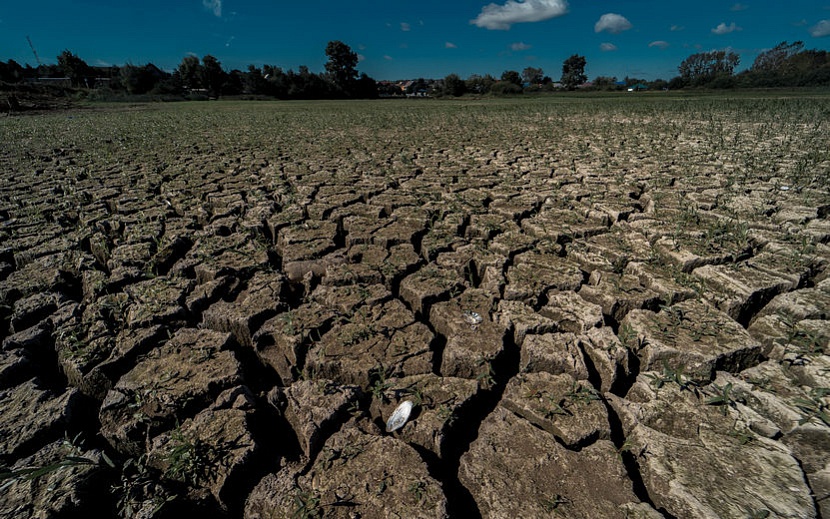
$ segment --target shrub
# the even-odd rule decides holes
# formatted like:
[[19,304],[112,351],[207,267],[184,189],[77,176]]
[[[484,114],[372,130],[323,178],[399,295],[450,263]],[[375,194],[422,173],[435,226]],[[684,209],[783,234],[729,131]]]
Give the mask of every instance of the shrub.
[[509,95],[522,94],[523,91],[522,88],[514,83],[507,81],[496,81],[491,87],[490,92],[495,95]]

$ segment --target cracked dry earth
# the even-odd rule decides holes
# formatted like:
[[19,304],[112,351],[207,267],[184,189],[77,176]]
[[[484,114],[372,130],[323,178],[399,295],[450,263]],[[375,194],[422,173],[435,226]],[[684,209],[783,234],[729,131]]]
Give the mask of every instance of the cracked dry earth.
[[[189,104],[100,108],[0,120],[0,466],[0,515],[10,518],[100,516],[159,518],[195,511],[206,517],[709,518],[830,517],[830,326],[827,99],[569,99],[562,101]],[[404,399],[416,403],[408,424],[392,434],[384,422]]]

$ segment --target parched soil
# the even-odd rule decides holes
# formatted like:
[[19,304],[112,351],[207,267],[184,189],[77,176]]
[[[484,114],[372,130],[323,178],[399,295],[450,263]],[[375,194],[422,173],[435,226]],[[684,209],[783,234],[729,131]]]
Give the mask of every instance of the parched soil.
[[[194,512],[206,517],[286,518],[475,517],[807,518],[830,517],[830,157],[829,98],[615,97],[475,102],[223,103],[99,107],[0,119],[0,513],[4,517],[171,517]],[[406,399],[415,405],[406,425],[390,434],[385,422]]]

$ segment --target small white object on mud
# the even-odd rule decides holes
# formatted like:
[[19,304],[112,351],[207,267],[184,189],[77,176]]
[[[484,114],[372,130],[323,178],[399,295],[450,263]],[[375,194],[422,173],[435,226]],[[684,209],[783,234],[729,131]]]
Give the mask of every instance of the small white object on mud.
[[387,432],[392,432],[403,427],[407,421],[409,417],[414,404],[412,401],[406,400],[399,405],[387,421],[386,428]]
[[479,313],[471,311],[467,311],[463,314],[466,321],[470,324],[472,329],[476,329],[477,325],[481,323],[483,319]]

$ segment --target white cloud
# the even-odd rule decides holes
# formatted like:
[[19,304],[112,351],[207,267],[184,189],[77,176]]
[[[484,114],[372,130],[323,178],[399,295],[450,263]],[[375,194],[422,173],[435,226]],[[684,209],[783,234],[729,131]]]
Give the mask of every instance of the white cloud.
[[366,57],[363,55],[358,53],[357,55],[358,61],[359,62],[365,61]]
[[722,35],[731,33],[736,31],[740,31],[743,29],[732,22],[728,25],[724,22],[721,22],[717,27],[712,29],[711,32],[718,35]]
[[606,52],[616,51],[617,50],[617,46],[611,43],[602,43],[600,46],[601,51]]
[[816,25],[810,28],[810,32],[811,36],[818,38],[819,37],[824,37],[830,35],[830,20],[820,20]]
[[677,25],[673,25],[670,27],[670,31],[675,32],[682,31],[686,28],[683,26]]
[[671,45],[667,42],[662,40],[656,40],[658,41],[653,41],[648,44],[649,47],[656,47],[661,49],[665,49],[669,47]]
[[222,17],[222,0],[202,0],[203,7],[210,11],[217,17]]
[[749,6],[745,4],[739,3],[735,3],[730,9],[730,11],[737,12],[739,11],[743,11],[749,8]]
[[595,32],[598,33],[604,31],[606,31],[612,34],[618,34],[632,28],[632,24],[624,16],[613,13],[607,13],[602,15],[595,25]]
[[457,45],[451,42],[445,42],[445,48],[450,49],[458,48],[457,47]]
[[491,3],[483,7],[481,13],[474,19],[470,23],[482,28],[493,30],[509,30],[512,25],[517,23],[542,21],[561,16],[567,13],[568,5],[566,0],[509,0],[503,5]]
[[533,46],[522,42],[515,42],[517,43],[512,43],[510,46],[511,50],[516,51],[520,51],[529,50]]
[[410,24],[405,22],[401,22],[400,25],[401,30],[405,32],[409,32],[411,29],[411,28]]
[[388,55],[384,55],[383,57],[385,60],[389,60],[390,61],[394,59],[392,57]]

